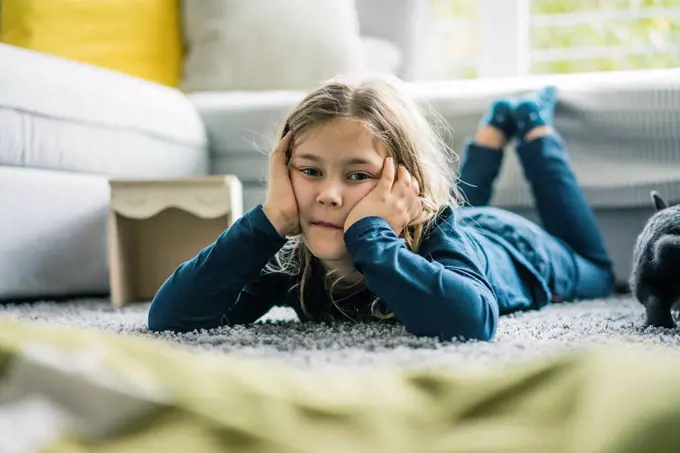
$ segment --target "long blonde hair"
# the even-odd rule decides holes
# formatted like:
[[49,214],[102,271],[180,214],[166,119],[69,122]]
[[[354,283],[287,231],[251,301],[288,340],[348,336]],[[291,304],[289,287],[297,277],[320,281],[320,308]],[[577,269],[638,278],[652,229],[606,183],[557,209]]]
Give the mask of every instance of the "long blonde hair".
[[[353,81],[340,78],[331,79],[309,94],[289,113],[280,137],[292,130],[293,139],[313,128],[340,118],[351,118],[359,120],[385,147],[388,153],[395,161],[404,164],[409,173],[417,180],[421,190],[422,213],[405,228],[401,235],[410,251],[417,251],[431,223],[442,206],[449,204],[455,207],[459,206],[461,197],[456,187],[456,175],[454,171],[455,154],[449,150],[441,134],[436,130],[435,126],[444,127],[444,121],[433,111],[426,111],[399,88],[399,81],[381,77]],[[269,271],[286,273],[298,276],[298,282],[292,289],[299,285],[302,310],[308,314],[304,299],[305,284],[311,275],[313,255],[299,235],[289,239],[286,245],[275,256],[276,266],[266,266]],[[332,298],[333,286],[348,275],[333,277],[334,271],[328,271],[326,275],[326,282],[331,281],[331,286],[326,288]],[[378,318],[391,318],[393,314],[377,312],[377,298],[371,305],[371,313]],[[344,313],[340,307],[334,302],[337,308]]]

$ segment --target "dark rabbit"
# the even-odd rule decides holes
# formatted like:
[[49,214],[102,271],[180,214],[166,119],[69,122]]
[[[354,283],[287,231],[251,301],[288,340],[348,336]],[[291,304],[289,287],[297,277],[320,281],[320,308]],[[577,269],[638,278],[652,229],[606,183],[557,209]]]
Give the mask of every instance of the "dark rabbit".
[[657,212],[650,218],[638,238],[633,252],[633,270],[629,281],[633,295],[646,307],[646,326],[676,327],[671,312],[673,304],[680,301],[680,204],[670,207],[665,202],[655,190],[651,195]]

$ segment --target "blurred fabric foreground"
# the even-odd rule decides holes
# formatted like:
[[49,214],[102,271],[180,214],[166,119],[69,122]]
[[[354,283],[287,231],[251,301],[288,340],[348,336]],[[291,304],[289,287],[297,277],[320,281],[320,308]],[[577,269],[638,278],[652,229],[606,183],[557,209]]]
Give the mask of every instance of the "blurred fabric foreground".
[[664,353],[633,348],[601,347],[551,359],[494,370],[450,369],[411,370],[383,368],[365,372],[310,372],[266,361],[195,352],[158,340],[30,322],[21,322],[0,316],[0,449],[3,453],[46,452],[202,452],[233,451],[262,452],[542,452],[680,452],[680,363]]

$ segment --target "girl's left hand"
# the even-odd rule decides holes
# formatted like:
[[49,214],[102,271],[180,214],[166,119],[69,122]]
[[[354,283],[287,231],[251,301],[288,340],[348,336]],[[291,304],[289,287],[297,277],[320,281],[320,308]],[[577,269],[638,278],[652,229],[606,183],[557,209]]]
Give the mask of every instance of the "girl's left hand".
[[[354,223],[365,217],[377,216],[386,220],[398,236],[404,229],[421,211],[422,205],[419,197],[420,189],[417,180],[411,176],[404,166],[400,164],[396,172],[392,157],[388,157],[384,161],[380,178],[376,186],[362,199],[354,206],[344,224],[344,231],[348,230]],[[397,177],[395,182],[395,172]]]

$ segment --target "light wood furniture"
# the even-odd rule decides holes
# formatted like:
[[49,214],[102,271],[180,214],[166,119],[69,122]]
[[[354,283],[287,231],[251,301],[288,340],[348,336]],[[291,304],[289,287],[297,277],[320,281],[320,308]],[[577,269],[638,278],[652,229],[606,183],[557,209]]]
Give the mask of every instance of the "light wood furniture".
[[149,180],[111,179],[110,184],[111,201],[110,205],[108,247],[111,300],[114,307],[121,307],[131,302],[151,301],[159,288],[180,264],[190,259],[211,243],[238,218],[243,215],[242,186],[239,179],[232,175],[211,175],[197,178]]

